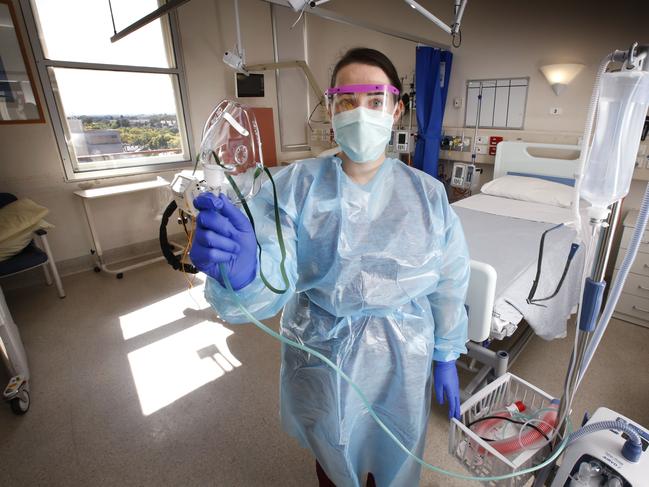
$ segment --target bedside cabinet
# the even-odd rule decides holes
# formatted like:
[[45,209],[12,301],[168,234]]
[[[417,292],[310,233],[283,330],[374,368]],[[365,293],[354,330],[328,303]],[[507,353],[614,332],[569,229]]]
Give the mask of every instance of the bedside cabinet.
[[[616,308],[613,317],[649,328],[649,230],[646,230],[642,239],[638,253],[629,273]],[[613,282],[617,277],[622,261],[631,241],[638,215],[638,210],[630,210],[624,220],[622,237],[616,261]]]

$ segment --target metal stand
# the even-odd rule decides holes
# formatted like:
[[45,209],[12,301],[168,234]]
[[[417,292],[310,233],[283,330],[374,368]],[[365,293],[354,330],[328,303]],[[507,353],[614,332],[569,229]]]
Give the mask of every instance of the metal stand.
[[46,254],[48,258],[47,263],[43,267],[47,285],[52,285],[53,281],[56,285],[57,291],[60,298],[65,298],[66,295],[50,248],[46,235],[46,231],[42,229],[35,231],[37,237],[38,245]]
[[478,98],[476,118],[475,123],[475,127],[473,140],[473,144],[471,156],[471,164],[475,165],[476,161],[477,153],[477,141],[481,111],[482,100],[483,86],[482,82],[480,82]]
[[[463,402],[473,395],[486,384],[489,379],[500,377],[506,373],[520,355],[526,346],[534,335],[533,330],[526,324],[519,328],[512,339],[511,343],[507,349],[499,350],[495,351],[475,342],[470,341],[466,344],[468,351],[467,356],[472,358],[471,364],[468,365],[460,361],[457,362],[459,367],[475,374],[473,378],[465,388],[461,391],[461,399]],[[476,361],[484,365],[479,368],[475,366]]]
[[15,324],[7,306],[4,296],[0,287],[0,355],[4,366],[9,374],[10,380],[4,390],[3,395],[4,399],[9,402],[14,413],[20,415],[26,413],[30,406],[29,383],[30,375],[26,355],[17,326]]
[[[565,391],[559,407],[558,418],[563,419],[563,423],[559,425],[559,432],[562,437],[567,431],[567,423],[564,419],[571,413],[571,405],[577,381],[584,357],[592,332],[587,332],[578,328],[576,331],[577,337],[577,341],[575,350],[571,356],[565,384]],[[603,281],[611,250],[616,229],[619,221],[621,210],[621,202],[618,201],[611,206],[611,210],[608,222],[600,227],[597,244],[596,252],[596,256],[590,276],[593,280],[598,282]]]
[[[111,269],[103,260],[103,251],[101,247],[98,234],[94,224],[94,220],[89,200],[94,199],[121,194],[131,193],[151,189],[169,186],[169,182],[159,177],[156,180],[130,184],[76,191],[74,193],[82,198],[83,205],[86,218],[91,235],[93,247],[90,252],[95,256],[95,272],[103,271],[109,274],[117,275],[118,280],[122,278],[124,272],[139,268],[157,262],[162,261],[166,258],[162,256],[143,260],[134,264]],[[170,242],[181,251],[184,247],[174,242]],[[130,260],[130,258],[112,263],[114,264]]]
[[[572,404],[576,391],[579,374],[589,342],[592,336],[592,331],[584,331],[578,326],[576,330],[576,345],[571,355],[564,385],[564,392],[561,398],[558,411],[558,433],[555,437],[551,447],[556,448],[560,441],[568,433],[568,423],[567,419],[571,412]],[[611,205],[609,217],[607,222],[599,222],[599,233],[592,237],[597,239],[593,266],[589,277],[597,282],[603,281],[621,211],[621,200]],[[556,466],[556,462],[537,472],[534,482],[532,487],[541,487],[545,485],[549,478],[553,476]],[[582,312],[580,306],[578,313]],[[603,301],[602,308],[606,305]]]

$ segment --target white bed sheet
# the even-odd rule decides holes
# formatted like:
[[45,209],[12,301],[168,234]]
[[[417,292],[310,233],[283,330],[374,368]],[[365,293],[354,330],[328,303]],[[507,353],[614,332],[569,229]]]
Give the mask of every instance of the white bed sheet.
[[[573,217],[571,209],[480,194],[452,204],[462,222],[472,259],[484,262],[493,266],[498,275],[491,333],[492,338],[503,338],[512,334],[524,317],[538,336],[548,340],[565,336],[567,320],[577,304],[586,243],[582,243],[574,258],[559,295],[540,306],[527,303],[527,297],[536,273],[540,237],[544,231],[557,224],[571,221]],[[535,298],[551,295],[562,274],[571,243],[577,234],[574,228],[562,228],[547,234],[542,273]]]
[[572,214],[572,210],[566,208],[538,203],[522,201],[484,194],[478,194],[453,203],[453,207],[465,208],[486,213],[539,222],[551,223],[556,224],[569,222],[574,219]]

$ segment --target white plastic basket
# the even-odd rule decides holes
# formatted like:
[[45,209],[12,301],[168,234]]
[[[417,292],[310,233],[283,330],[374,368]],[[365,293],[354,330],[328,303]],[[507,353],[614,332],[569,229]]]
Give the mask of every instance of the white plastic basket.
[[[531,411],[549,407],[552,397],[536,387],[510,373],[506,373],[479,391],[461,405],[461,421],[452,419],[449,437],[449,453],[454,456],[475,476],[498,476],[508,474],[537,465],[543,461],[550,453],[549,446],[533,449],[523,450],[514,457],[507,458],[483,440],[465,425],[491,412],[503,409],[516,401],[522,401],[530,412]],[[513,487],[523,485],[533,475],[530,473],[499,481],[486,482],[482,485]]]

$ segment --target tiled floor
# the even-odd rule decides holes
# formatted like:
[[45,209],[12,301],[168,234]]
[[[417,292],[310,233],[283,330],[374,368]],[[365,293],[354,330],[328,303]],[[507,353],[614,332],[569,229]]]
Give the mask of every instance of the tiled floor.
[[[185,277],[162,264],[133,271],[120,281],[103,274],[85,273],[64,278],[68,298],[59,301],[53,288],[37,287],[6,292],[6,299],[20,328],[29,357],[32,376],[32,409],[23,417],[13,416],[8,407],[0,407],[0,485],[55,486],[135,485],[140,486],[317,486],[313,457],[282,431],[278,417],[279,344],[251,326],[222,326],[202,299],[200,290],[187,291]],[[584,410],[605,405],[649,426],[649,329],[614,321],[575,401],[576,420]],[[545,342],[535,337],[512,371],[550,393],[560,394],[572,339]],[[443,409],[435,407],[431,416],[425,458],[429,462],[458,472],[462,469],[447,453],[448,424]],[[479,485],[424,472],[422,486]]]

